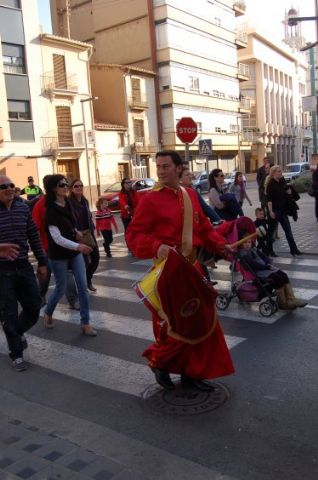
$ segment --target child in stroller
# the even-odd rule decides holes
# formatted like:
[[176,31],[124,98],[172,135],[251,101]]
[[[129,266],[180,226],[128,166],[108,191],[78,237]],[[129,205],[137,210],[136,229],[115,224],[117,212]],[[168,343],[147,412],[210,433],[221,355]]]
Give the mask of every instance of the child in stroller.
[[[231,294],[219,293],[216,300],[216,304],[219,310],[225,310],[228,306],[233,298],[236,297],[243,302],[261,302],[259,306],[259,310],[262,316],[268,317],[277,311],[278,307],[282,309],[289,310],[299,307],[304,307],[307,303],[296,298],[286,273],[278,269],[271,264],[271,260],[257,250],[254,246],[254,242],[256,235],[256,230],[253,221],[247,217],[242,217],[234,221],[227,232],[223,234],[236,250],[229,259],[231,262]],[[234,281],[235,272],[240,272],[243,278],[239,283]],[[273,299],[277,295],[277,302]]]
[[253,246],[253,240],[245,240],[239,249],[238,254],[241,264],[245,268],[262,283],[268,284],[268,288],[275,289],[277,297],[277,302],[280,309],[287,310],[292,310],[299,307],[305,307],[308,303],[295,297],[292,286],[286,273],[271,264],[271,260]]

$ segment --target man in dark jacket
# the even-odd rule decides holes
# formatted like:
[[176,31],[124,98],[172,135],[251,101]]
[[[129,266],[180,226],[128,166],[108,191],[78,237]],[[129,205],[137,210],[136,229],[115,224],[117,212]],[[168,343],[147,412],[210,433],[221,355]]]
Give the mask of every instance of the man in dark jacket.
[[264,184],[266,177],[269,173],[269,169],[273,164],[268,157],[264,157],[263,161],[263,165],[257,170],[256,180],[258,185],[259,197],[260,203],[261,201],[262,208],[265,208],[264,199],[265,196],[264,191]]
[[[13,368],[19,372],[26,370],[28,365],[23,358],[23,350],[28,346],[24,334],[28,330],[38,321],[40,309],[41,300],[35,275],[32,267],[28,259],[29,243],[38,263],[38,276],[43,278],[46,274],[46,258],[42,249],[37,229],[32,219],[29,207],[15,199],[15,186],[8,177],[0,174],[0,244],[14,244],[18,246],[19,253],[9,257],[0,251],[0,320],[7,340]],[[18,314],[18,301],[23,309]]]

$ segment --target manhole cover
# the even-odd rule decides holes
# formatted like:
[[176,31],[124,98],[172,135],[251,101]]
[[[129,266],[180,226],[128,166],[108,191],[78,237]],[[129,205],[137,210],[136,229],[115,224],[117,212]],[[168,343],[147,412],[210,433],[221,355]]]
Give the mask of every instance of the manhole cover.
[[208,392],[183,387],[179,384],[175,390],[164,390],[157,385],[152,385],[145,390],[142,397],[147,407],[155,411],[167,414],[184,415],[195,415],[211,411],[219,407],[229,399],[229,392],[225,386],[219,383],[212,382],[212,385],[216,388],[212,391]]

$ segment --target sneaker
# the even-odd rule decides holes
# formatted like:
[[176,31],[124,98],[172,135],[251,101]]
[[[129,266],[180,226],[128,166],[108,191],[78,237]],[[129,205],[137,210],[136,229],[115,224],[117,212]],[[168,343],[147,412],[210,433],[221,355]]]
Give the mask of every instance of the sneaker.
[[23,335],[20,336],[23,350],[27,349],[28,347],[28,345],[26,337]]
[[13,360],[12,365],[15,371],[20,372],[24,371],[28,369],[28,365],[24,360],[22,357],[18,357],[17,359]]

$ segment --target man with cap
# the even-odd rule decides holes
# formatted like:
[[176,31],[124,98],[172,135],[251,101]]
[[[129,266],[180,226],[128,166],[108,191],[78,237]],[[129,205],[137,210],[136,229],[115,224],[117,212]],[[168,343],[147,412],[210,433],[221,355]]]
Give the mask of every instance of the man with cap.
[[35,185],[33,176],[29,176],[27,180],[28,181],[28,185],[24,187],[21,191],[20,195],[27,195],[27,199],[28,201],[33,200],[40,196],[43,193],[41,188],[37,185]]

